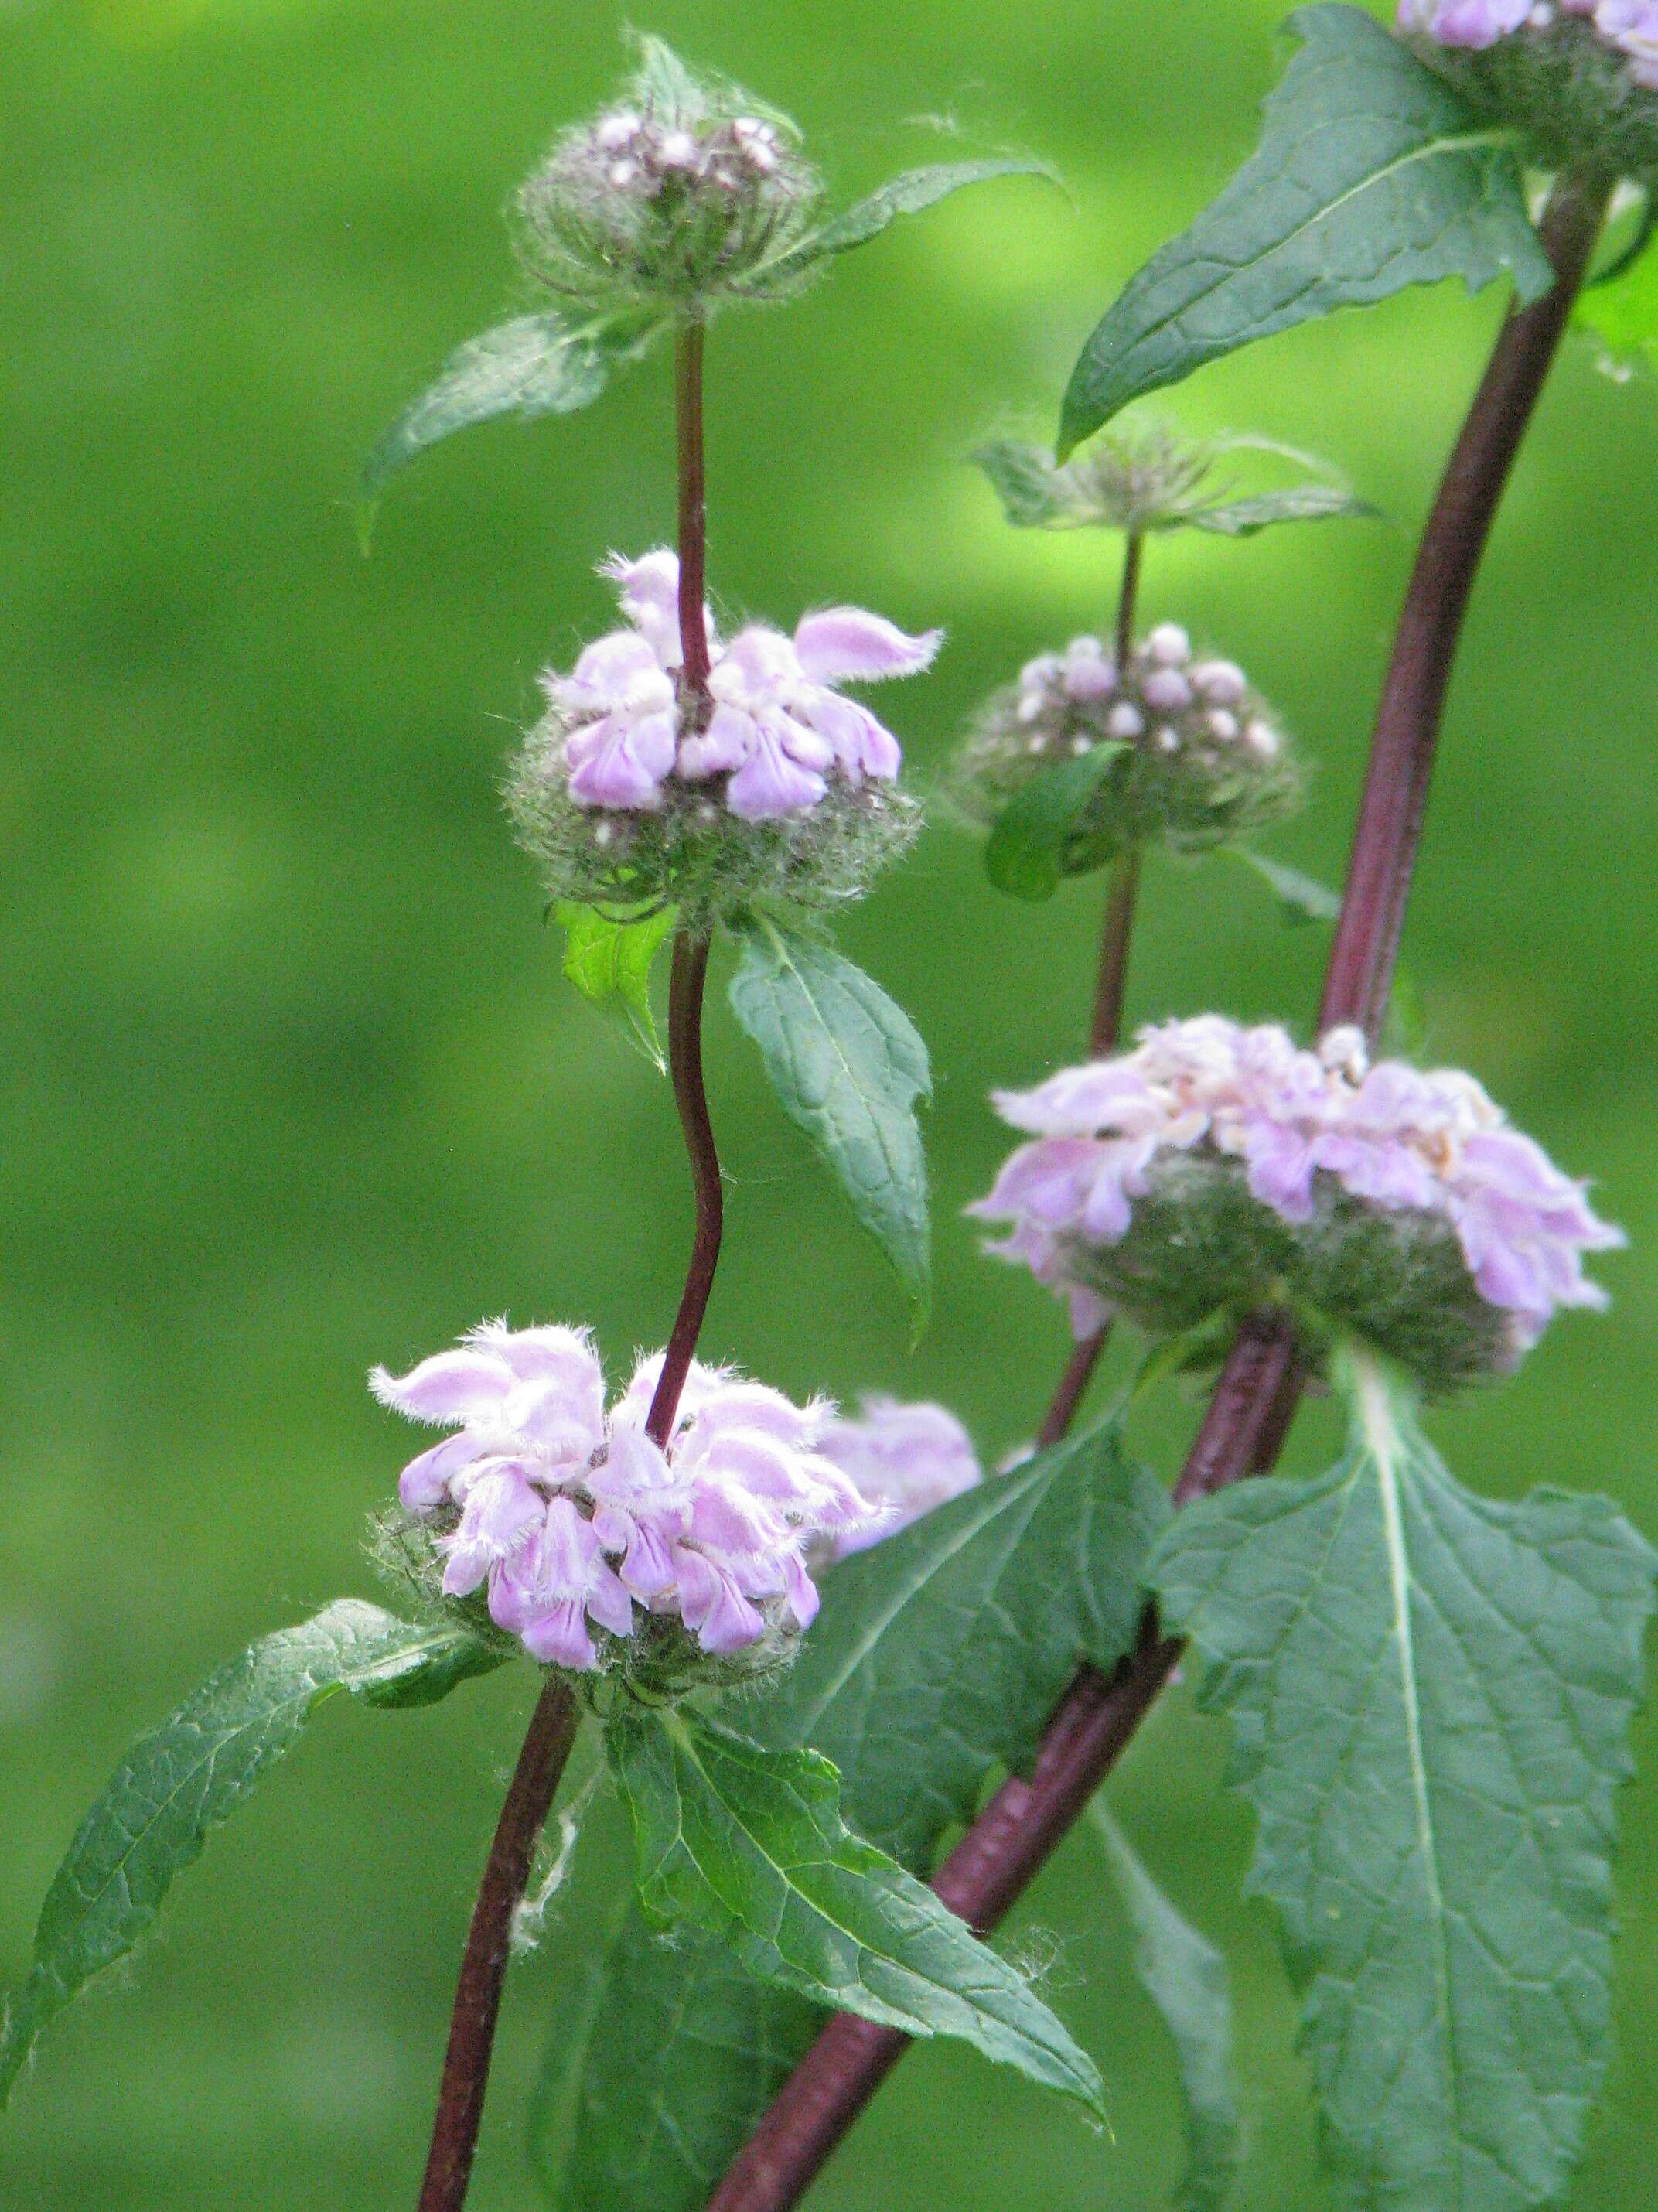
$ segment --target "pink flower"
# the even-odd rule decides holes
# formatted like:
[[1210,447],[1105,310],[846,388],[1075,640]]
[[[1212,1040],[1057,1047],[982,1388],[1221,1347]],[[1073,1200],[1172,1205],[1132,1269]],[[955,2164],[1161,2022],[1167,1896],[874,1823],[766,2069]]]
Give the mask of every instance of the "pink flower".
[[562,751],[570,795],[583,805],[641,812],[658,810],[669,783],[706,784],[724,777],[723,803],[740,820],[768,820],[807,811],[822,799],[835,774],[851,787],[896,778],[902,760],[896,740],[866,708],[841,695],[840,685],[915,674],[932,665],[943,632],[910,636],[878,616],[848,606],[806,615],[791,636],[763,624],[750,624],[724,646],[708,617],[713,710],[705,729],[683,732],[679,698],[678,563],[673,553],[659,550],[634,562],[615,556],[603,571],[616,581],[630,626],[586,647],[569,676],[545,672],[542,688],[567,726]]
[[1007,1160],[991,1193],[969,1212],[1011,1224],[1011,1234],[990,1249],[1029,1267],[1039,1280],[1071,1298],[1079,1336],[1103,1318],[1104,1305],[1076,1273],[1076,1248],[1113,1246],[1124,1237],[1160,1163],[1181,1151],[1239,1159],[1252,1196],[1288,1224],[1303,1224],[1315,1216],[1321,1176],[1376,1209],[1440,1215],[1455,1227],[1472,1279],[1484,1300],[1512,1314],[1520,1341],[1533,1341],[1558,1307],[1603,1305],[1605,1295],[1583,1275],[1582,1254],[1625,1242],[1589,1209],[1583,1186],[1562,1175],[1531,1140],[1510,1128],[1480,1085],[1460,1071],[1420,1072],[1396,1060],[1370,1065],[1357,1030],[1333,1030],[1316,1053],[1297,1048],[1284,1030],[1206,1017],[1143,1030],[1129,1054],[1061,1073],[1029,1092],[994,1094],[1002,1118],[1035,1136]]
[[888,1396],[871,1395],[863,1399],[859,1418],[837,1419],[824,1432],[819,1449],[840,1468],[865,1502],[868,1516],[843,1531],[833,1542],[832,1556],[840,1559],[881,1540],[983,1480],[982,1469],[966,1429],[944,1407],[932,1403],[902,1403]]
[[405,1468],[399,1491],[408,1511],[445,1519],[434,1543],[444,1558],[443,1591],[456,1598],[484,1588],[492,1619],[517,1635],[537,1660],[582,1672],[605,1663],[593,1629],[625,1639],[635,1630],[635,1605],[677,1617],[706,1652],[727,1655],[756,1642],[771,1628],[798,1632],[818,1608],[808,1561],[872,1521],[872,1507],[837,1465],[817,1449],[835,1408],[817,1400],[805,1406],[726,1370],[692,1364],[665,1451],[644,1430],[662,1356],[647,1358],[607,1414],[602,1372],[586,1330],[552,1328],[513,1331],[495,1322],[398,1379],[376,1368],[370,1383],[382,1402],[416,1419],[450,1425],[455,1432]]
[[1533,0],[1403,0],[1399,12],[1401,28],[1421,30],[1443,46],[1481,49],[1520,28],[1533,12]]

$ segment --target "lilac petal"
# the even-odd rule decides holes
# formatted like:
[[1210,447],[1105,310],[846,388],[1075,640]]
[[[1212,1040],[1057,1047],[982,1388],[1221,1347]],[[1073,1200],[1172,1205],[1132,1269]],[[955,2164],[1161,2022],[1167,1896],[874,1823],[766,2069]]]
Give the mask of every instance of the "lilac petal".
[[798,1549],[792,1549],[783,1559],[784,1595],[798,1626],[803,1631],[811,1626],[819,1609],[821,1597]]
[[620,1572],[629,1589],[646,1601],[661,1595],[673,1586],[676,1577],[673,1554],[675,1544],[685,1532],[684,1516],[646,1515],[631,1518]]
[[587,1590],[586,1608],[589,1617],[619,1638],[631,1635],[634,1623],[633,1601],[626,1586],[614,1571],[606,1565],[595,1571]]
[[789,759],[773,728],[761,726],[759,744],[743,767],[735,773],[727,787],[726,803],[731,813],[750,822],[776,818],[810,809],[823,797],[826,787],[823,777],[800,768]]
[[399,1498],[405,1510],[414,1514],[428,1512],[451,1498],[451,1478],[471,1462],[478,1449],[473,1439],[464,1431],[448,1437],[419,1455],[404,1468],[399,1478]]
[[586,647],[568,678],[549,670],[540,678],[543,689],[554,704],[571,712],[592,714],[606,713],[622,702],[632,683],[641,677],[660,673],[659,660],[646,640],[635,630],[623,630],[610,634]]
[[718,704],[705,732],[686,737],[679,745],[677,773],[686,780],[697,781],[738,768],[759,743],[759,730],[750,714],[737,706]]
[[764,1632],[764,1619],[744,1597],[731,1577],[698,1553],[682,1547],[677,1557],[682,1616],[705,1650],[718,1655],[732,1653],[756,1642]]
[[591,756],[576,763],[572,749],[575,741],[566,744],[567,760],[573,763],[568,782],[569,795],[582,805],[629,811],[654,811],[660,804],[659,781],[634,753],[629,733],[614,719],[600,727],[609,732]]
[[592,1670],[597,1664],[597,1650],[586,1627],[584,1608],[578,1601],[562,1600],[550,1604],[525,1622],[519,1632],[529,1655],[541,1664],[554,1664],[578,1673]]
[[823,684],[904,677],[921,672],[932,664],[944,638],[941,629],[912,637],[880,616],[853,607],[841,607],[805,616],[796,627],[793,642],[802,666],[811,680]]
[[857,785],[866,776],[885,781],[896,779],[902,763],[898,741],[864,706],[826,690],[819,690],[797,705],[796,714],[830,742],[839,763],[850,781]]
[[622,609],[649,645],[659,664],[665,669],[678,668],[683,656],[678,614],[679,563],[676,554],[661,548],[633,561],[614,555],[600,566],[600,573],[618,585]]
[[381,1365],[370,1370],[369,1389],[381,1403],[416,1420],[445,1425],[485,1419],[499,1412],[513,1383],[513,1371],[504,1360],[489,1354],[463,1348],[440,1352],[422,1362],[403,1377],[394,1377]]

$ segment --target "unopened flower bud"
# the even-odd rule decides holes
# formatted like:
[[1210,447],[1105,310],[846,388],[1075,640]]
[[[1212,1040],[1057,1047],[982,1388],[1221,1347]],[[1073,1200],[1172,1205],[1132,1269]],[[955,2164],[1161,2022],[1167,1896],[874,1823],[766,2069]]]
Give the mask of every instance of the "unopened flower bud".
[[805,271],[783,266],[789,248],[809,229],[819,188],[816,174],[796,153],[792,127],[756,119],[744,94],[715,80],[695,76],[658,52],[629,88],[627,103],[562,136],[518,194],[519,244],[525,264],[561,301],[601,313],[637,307],[703,310],[724,299],[783,297],[805,281]]
[[1531,1140],[1511,1128],[1475,1079],[1456,1070],[1424,1073],[1398,1060],[1371,1065],[1358,1030],[1333,1030],[1315,1052],[1298,1050],[1284,1031],[1206,1017],[1143,1030],[1132,1052],[1059,1074],[1031,1092],[996,1095],[1002,1118],[1029,1134],[975,1213],[1011,1224],[997,1251],[1067,1298],[1079,1336],[1121,1311],[1157,1335],[1195,1329],[1217,1315],[1287,1304],[1312,1329],[1308,1351],[1316,1358],[1327,1335],[1346,1332],[1369,1340],[1436,1390],[1506,1371],[1561,1307],[1600,1307],[1605,1295],[1583,1275],[1582,1255],[1624,1242],[1589,1209],[1583,1187],[1559,1173]]
[[1085,636],[1025,663],[1016,684],[994,694],[981,711],[958,759],[953,785],[963,810],[975,820],[990,825],[1031,779],[1104,743],[1117,749],[1077,821],[1062,861],[1065,873],[1082,873],[1106,864],[1127,846],[1151,841],[1192,851],[1243,836],[1292,809],[1299,797],[1300,776],[1271,712],[1230,661],[1192,663],[1190,638],[1181,627],[1168,623],[1153,630],[1121,668],[1099,639]]

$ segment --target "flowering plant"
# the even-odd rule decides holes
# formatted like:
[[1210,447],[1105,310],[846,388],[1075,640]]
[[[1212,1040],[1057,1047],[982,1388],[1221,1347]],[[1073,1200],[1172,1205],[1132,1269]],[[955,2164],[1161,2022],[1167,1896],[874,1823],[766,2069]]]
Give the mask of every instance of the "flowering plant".
[[[668,1340],[613,1391],[586,1326],[498,1319],[370,1387],[386,1409],[444,1432],[407,1462],[370,1544],[403,1609],[347,1600],[252,1645],[134,1747],[70,1846],[0,2041],[1,2098],[57,2014],[148,1931],[177,1875],[334,1691],[379,1710],[432,1705],[492,1668],[524,1666],[537,1700],[480,1883],[443,2060],[420,2212],[459,2212],[470,2186],[506,1970],[563,1875],[594,1776],[531,1902],[540,1838],[584,1729],[629,1823],[634,1862],[581,2029],[556,2055],[534,2153],[551,2202],[589,2212],[780,2212],[798,2200],[910,2039],[949,2035],[1098,2115],[1107,2081],[1032,1974],[987,1939],[1062,1837],[1090,1805],[1181,2065],[1192,2129],[1186,2204],[1223,2206],[1242,2157],[1223,1960],[1162,1895],[1097,1792],[1186,1655],[1206,1713],[1228,1714],[1259,1839],[1253,1884],[1278,1911],[1336,2201],[1401,2212],[1531,2212],[1564,2196],[1610,2055],[1611,1850],[1658,1559],[1608,1499],[1553,1488],[1496,1503],[1461,1486],[1424,1433],[1424,1400],[1509,1373],[1558,1311],[1606,1303],[1583,1261],[1624,1238],[1467,1072],[1423,1069],[1382,1045],[1455,641],[1503,489],[1580,294],[1639,268],[1649,224],[1619,234],[1620,186],[1651,189],[1656,33],[1645,4],[1406,0],[1395,33],[1351,6],[1304,7],[1259,153],[1210,209],[1128,283],[1084,348],[1053,454],[1003,436],[977,455],[1016,527],[1112,531],[1125,541],[1112,620],[1033,656],[969,721],[948,782],[999,889],[1035,902],[1097,870],[1108,874],[1086,1058],[993,1103],[1023,1139],[972,1212],[1006,1230],[996,1250],[1066,1300],[1072,1334],[1038,1432],[993,1471],[945,1406],[794,1397],[701,1356],[726,1200],[701,1054],[712,963],[774,1088],[927,1322],[931,1221],[918,1109],[932,1069],[910,1018],[828,939],[828,923],[916,833],[899,740],[848,688],[927,672],[943,633],[835,605],[781,629],[716,611],[708,589],[703,395],[708,328],[717,311],[793,295],[827,261],[963,185],[1042,168],[1011,156],[908,172],[834,219],[788,119],[648,40],[619,100],[560,137],[514,202],[520,257],[550,303],[468,343],[370,456],[367,497],[436,439],[497,415],[571,412],[661,337],[673,346],[677,544],[603,561],[625,621],[541,679],[546,708],[509,768],[507,806],[565,933],[565,970],[667,1073],[689,1166],[695,1231]],[[1291,324],[1452,274],[1514,295],[1427,526],[1398,628],[1340,900],[1246,844],[1303,798],[1301,748],[1236,660],[1171,613],[1143,624],[1147,547],[1176,529],[1225,540],[1370,512],[1320,465],[1279,447],[1117,420],[1128,404]],[[1306,1031],[1205,1013],[1122,1031],[1145,861],[1236,851],[1301,915],[1335,921],[1321,1000]],[[1210,1393],[1185,1463],[1165,1484],[1128,1445],[1136,1404],[1178,1373]],[[1347,1443],[1321,1474],[1272,1473],[1302,1395],[1315,1387],[1344,1400]],[[1108,1338],[1124,1324],[1145,1342],[1128,1386],[1089,1416]],[[1242,492],[1215,471],[1263,459],[1299,472],[1289,488]],[[654,965],[670,942],[666,1054],[657,1042]],[[1550,172],[1535,213],[1521,161]]]

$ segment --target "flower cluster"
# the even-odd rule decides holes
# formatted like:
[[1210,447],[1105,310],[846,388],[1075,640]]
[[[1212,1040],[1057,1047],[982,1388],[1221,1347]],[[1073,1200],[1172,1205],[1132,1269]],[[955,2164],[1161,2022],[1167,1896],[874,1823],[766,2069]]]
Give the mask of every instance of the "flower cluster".
[[1335,1030],[1316,1052],[1297,1049],[1284,1030],[1207,1017],[1146,1029],[1128,1054],[1062,1073],[1029,1093],[996,1094],[1002,1118],[1035,1138],[1014,1152],[976,1213],[1014,1224],[999,1251],[1069,1298],[1078,1335],[1121,1310],[1158,1332],[1196,1328],[1217,1312],[1287,1299],[1323,1322],[1366,1335],[1437,1389],[1505,1368],[1540,1334],[1556,1308],[1605,1303],[1582,1271],[1582,1254],[1624,1241],[1589,1210],[1582,1186],[1560,1174],[1532,1140],[1513,1129],[1472,1076],[1369,1060],[1357,1030]]
[[840,685],[915,674],[931,665],[943,637],[938,630],[912,637],[877,615],[847,606],[806,614],[791,636],[762,623],[747,624],[726,642],[707,617],[712,665],[707,703],[683,696],[677,556],[660,550],[635,561],[613,558],[602,571],[616,582],[629,625],[587,646],[568,676],[550,671],[541,679],[550,709],[528,740],[508,787],[508,800],[526,847],[541,860],[554,896],[583,901],[720,898],[743,902],[762,889],[809,901],[847,897],[913,834],[913,810],[890,789],[902,765],[899,743],[865,707],[841,695]]
[[655,40],[646,40],[646,64],[619,105],[564,135],[520,190],[516,203],[521,255],[531,272],[559,296],[602,312],[635,306],[702,307],[722,297],[769,297],[798,286],[800,277],[786,268],[767,274],[805,235],[820,188],[817,174],[799,155],[793,126],[731,85],[693,75]]
[[458,1347],[426,1359],[401,1378],[376,1368],[370,1384],[380,1401],[408,1417],[454,1431],[405,1467],[398,1486],[403,1507],[430,1526],[445,1596],[465,1601],[481,1592],[490,1618],[539,1662],[583,1673],[618,1665],[671,1675],[705,1656],[769,1661],[815,1616],[818,1601],[808,1561],[874,1523],[878,1516],[819,1443],[835,1413],[824,1401],[801,1406],[730,1370],[692,1364],[665,1451],[645,1432],[661,1355],[643,1359],[620,1399],[607,1411],[603,1372],[586,1330],[556,1326],[512,1330],[501,1322],[474,1329]]
[[830,1555],[838,1559],[884,1539],[983,1480],[983,1471],[965,1427],[945,1407],[932,1402],[902,1402],[881,1395],[865,1397],[858,1417],[836,1419],[824,1430],[817,1448],[846,1475],[872,1510],[867,1522],[852,1523],[829,1540]]
[[1658,0],[1400,0],[1398,23],[1413,46],[1491,114],[1524,131],[1535,157],[1546,166],[1578,167],[1644,178],[1658,165]]
[[1105,864],[1130,844],[1154,840],[1191,851],[1239,837],[1290,811],[1300,794],[1300,775],[1281,726],[1234,663],[1194,657],[1188,633],[1172,622],[1154,628],[1121,670],[1102,641],[1088,635],[1026,664],[1017,684],[995,694],[981,715],[962,757],[956,785],[965,809],[978,820],[991,821],[1043,769],[1108,744],[1114,754],[1072,827],[1063,861],[1066,873],[1083,873]]

